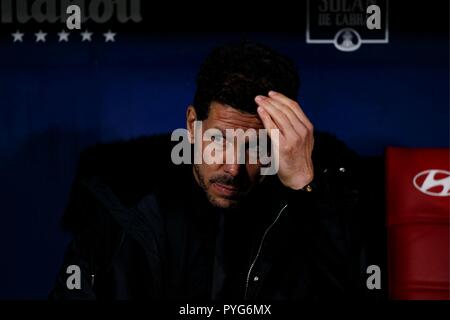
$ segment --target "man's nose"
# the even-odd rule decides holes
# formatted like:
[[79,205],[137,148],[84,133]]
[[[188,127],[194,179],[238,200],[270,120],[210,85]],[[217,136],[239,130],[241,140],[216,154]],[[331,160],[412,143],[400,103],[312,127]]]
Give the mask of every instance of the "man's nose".
[[237,146],[233,148],[227,149],[226,152],[226,156],[224,168],[224,171],[234,177],[238,175],[241,169],[241,168],[245,162],[245,158],[241,158],[246,156],[242,149]]
[[224,169],[225,172],[230,175],[234,177],[238,176],[240,169],[242,165],[237,163],[232,163],[234,164],[225,164]]

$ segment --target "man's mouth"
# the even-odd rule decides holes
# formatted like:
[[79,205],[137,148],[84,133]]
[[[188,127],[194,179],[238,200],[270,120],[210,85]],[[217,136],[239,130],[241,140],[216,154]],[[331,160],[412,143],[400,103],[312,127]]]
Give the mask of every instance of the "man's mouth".
[[239,188],[238,188],[234,186],[227,185],[220,183],[216,182],[212,184],[212,186],[216,192],[223,196],[228,197],[236,196],[239,192]]

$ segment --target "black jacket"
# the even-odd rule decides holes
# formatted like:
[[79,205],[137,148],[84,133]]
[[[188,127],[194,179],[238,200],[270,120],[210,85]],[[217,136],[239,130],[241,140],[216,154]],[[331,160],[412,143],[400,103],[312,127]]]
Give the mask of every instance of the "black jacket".
[[[217,230],[210,214],[198,206],[198,191],[189,165],[174,166],[169,158],[172,145],[168,134],[122,142],[95,146],[85,151],[81,156],[77,174],[63,219],[63,227],[73,233],[73,239],[65,255],[63,266],[50,297],[56,299],[150,299],[206,300],[211,298],[214,246],[211,240]],[[362,216],[366,216],[372,205],[361,180],[361,159],[343,144],[329,134],[315,133],[315,144],[313,155],[315,173],[313,192],[295,191],[284,188],[276,176],[266,179],[249,197],[242,208],[242,227],[248,236],[245,241],[249,249],[247,258],[241,258],[246,276],[237,279],[238,295],[235,299],[312,299],[366,295],[365,283],[367,276],[364,271],[368,263],[364,245]],[[69,290],[66,285],[67,276],[66,270],[68,265],[78,265],[81,269],[81,289]]]

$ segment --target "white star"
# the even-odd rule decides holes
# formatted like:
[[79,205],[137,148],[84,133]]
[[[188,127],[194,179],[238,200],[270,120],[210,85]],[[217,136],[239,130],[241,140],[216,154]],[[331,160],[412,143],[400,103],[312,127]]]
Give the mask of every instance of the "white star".
[[115,42],[115,38],[114,38],[116,35],[116,33],[112,33],[110,29],[108,32],[103,34],[105,38],[105,42],[107,42],[112,41],[110,42]]
[[46,42],[46,39],[47,33],[43,33],[41,30],[37,33],[35,33],[36,38],[36,42],[41,42],[39,41]]
[[59,42],[65,41],[63,42],[68,42],[69,33],[68,33],[64,30],[62,30],[59,34],[58,32]]
[[85,31],[81,33],[82,39],[82,41],[90,41],[93,39],[91,38],[93,34],[94,33],[90,32],[86,29]]
[[18,42],[16,41],[23,42],[23,39],[24,33],[21,33],[18,29],[16,32],[11,34],[14,39],[13,38],[13,42]]

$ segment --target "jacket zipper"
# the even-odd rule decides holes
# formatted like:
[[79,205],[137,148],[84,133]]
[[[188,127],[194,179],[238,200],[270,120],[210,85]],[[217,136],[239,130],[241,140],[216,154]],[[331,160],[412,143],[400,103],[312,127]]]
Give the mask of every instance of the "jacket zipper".
[[276,223],[280,217],[281,215],[288,205],[287,203],[279,212],[277,216],[270,226],[266,229],[260,242],[260,244],[256,255],[253,261],[250,266],[247,274],[245,292],[244,299],[248,298],[247,297],[247,294],[249,283],[250,278],[252,270],[261,252],[264,241],[267,235],[270,230]]

